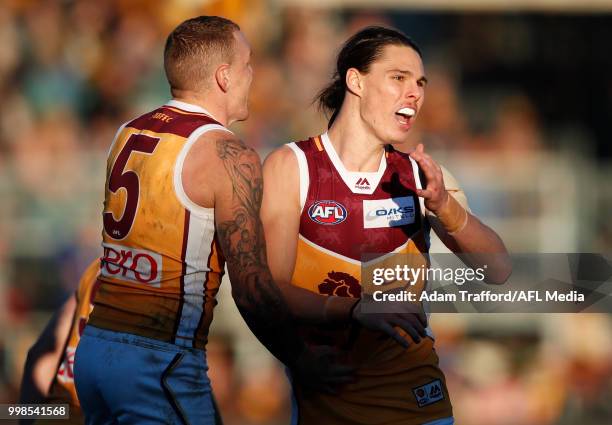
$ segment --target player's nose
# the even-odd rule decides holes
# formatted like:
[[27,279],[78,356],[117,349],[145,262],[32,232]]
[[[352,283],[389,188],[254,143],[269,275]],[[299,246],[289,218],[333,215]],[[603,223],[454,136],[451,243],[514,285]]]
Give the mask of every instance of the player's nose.
[[406,88],[404,93],[404,97],[407,99],[412,100],[416,100],[420,99],[421,95],[421,91],[419,86],[417,82],[412,80],[411,80],[409,84],[406,85]]

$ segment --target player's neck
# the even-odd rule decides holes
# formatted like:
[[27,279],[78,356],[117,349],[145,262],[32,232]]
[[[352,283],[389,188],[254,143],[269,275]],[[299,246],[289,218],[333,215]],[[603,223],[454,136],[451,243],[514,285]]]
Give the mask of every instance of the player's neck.
[[363,121],[358,117],[351,117],[352,113],[342,109],[328,132],[330,141],[337,153],[345,168],[349,171],[374,172],[379,169],[381,158],[384,153],[384,145],[377,141],[372,135],[370,130],[365,127]]
[[226,111],[222,104],[216,100],[214,95],[206,94],[202,94],[191,91],[173,90],[172,94],[174,100],[175,100],[198,106],[205,109],[207,112],[211,114],[214,119],[224,126],[228,126],[229,125]]

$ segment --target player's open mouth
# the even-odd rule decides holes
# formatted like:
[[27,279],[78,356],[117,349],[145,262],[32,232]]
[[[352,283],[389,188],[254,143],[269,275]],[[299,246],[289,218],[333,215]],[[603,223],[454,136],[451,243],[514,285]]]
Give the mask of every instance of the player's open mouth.
[[408,107],[403,107],[396,112],[396,114],[399,118],[399,122],[402,124],[409,124],[411,118],[416,114],[416,110],[412,108]]

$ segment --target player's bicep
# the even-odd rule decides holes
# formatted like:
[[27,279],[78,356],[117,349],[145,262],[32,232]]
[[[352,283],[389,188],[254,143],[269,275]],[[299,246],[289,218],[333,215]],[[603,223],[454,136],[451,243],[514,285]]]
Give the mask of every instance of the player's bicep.
[[284,146],[270,155],[266,160],[263,167],[264,183],[264,190],[261,216],[265,232],[269,266],[275,281],[289,283],[293,273],[296,257],[300,217],[299,182],[298,164],[294,153]]
[[292,318],[281,290],[274,282],[267,264],[266,245],[263,228],[259,214],[263,192],[263,177],[258,154],[238,140],[218,140],[216,155],[221,164],[215,209],[217,235],[226,258],[232,286],[232,295],[241,314],[253,332],[281,359],[291,359],[300,344],[290,337],[292,330],[289,322]]
[[[214,163],[218,169],[217,178],[214,183],[215,205],[215,219],[218,236],[231,276],[237,277],[243,272],[253,267],[258,267],[265,263],[265,240],[263,234],[263,229],[259,215],[263,190],[263,178],[258,154],[239,140],[234,138],[216,139],[215,144],[216,159]],[[234,279],[233,285],[238,282]]]

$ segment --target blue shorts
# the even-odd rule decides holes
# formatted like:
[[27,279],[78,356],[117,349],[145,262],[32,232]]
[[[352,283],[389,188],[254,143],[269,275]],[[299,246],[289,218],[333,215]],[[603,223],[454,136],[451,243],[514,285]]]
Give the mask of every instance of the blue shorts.
[[449,418],[439,419],[422,425],[454,425],[454,418],[452,417],[447,417]]
[[183,347],[144,337],[87,326],[76,350],[74,369],[77,392],[85,417],[86,424],[167,424],[213,425],[221,423],[212,395],[205,352],[201,350]]

